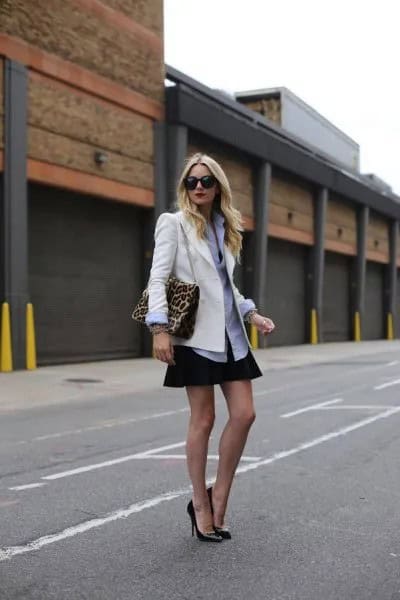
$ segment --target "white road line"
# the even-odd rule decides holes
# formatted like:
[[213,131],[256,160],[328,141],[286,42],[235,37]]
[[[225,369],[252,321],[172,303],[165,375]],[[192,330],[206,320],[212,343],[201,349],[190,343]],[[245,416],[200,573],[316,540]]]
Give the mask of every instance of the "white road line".
[[[253,396],[255,397],[267,395],[278,391],[282,391],[305,386],[310,384],[310,382],[307,378],[306,380],[293,383],[289,383],[275,388],[260,390],[253,392]],[[341,379],[362,373],[365,371],[369,373],[375,371],[400,363],[397,361],[392,361],[394,362],[373,366],[355,368],[348,372],[340,374]],[[365,388],[368,384],[362,384],[341,390],[333,393],[339,394],[343,394],[346,392]],[[306,367],[321,366],[321,363],[312,363],[299,365],[301,367]],[[321,383],[326,381],[326,376],[323,379],[313,380],[313,384]],[[330,363],[323,362],[323,366],[327,366],[334,363],[334,361]],[[330,394],[331,397],[334,394]]]
[[18,445],[42,441],[80,434],[93,431],[99,431],[105,429],[137,423],[139,423],[154,419],[175,415],[189,411],[188,407],[170,411],[165,411],[139,417],[135,417],[127,419],[117,419],[95,425],[77,429],[63,431],[39,436],[35,437],[30,440],[24,440],[13,443],[9,445]]
[[41,487],[47,485],[46,483],[34,483],[30,484],[22,485],[20,486],[10,487],[7,489],[14,491],[18,491],[23,490],[36,488]]
[[[158,455],[152,454],[154,455],[139,456],[135,458],[138,459],[177,459],[186,460],[186,455],[180,454],[156,454]],[[242,456],[240,460],[244,462],[256,462],[262,459],[260,457],[246,456]],[[209,454],[207,458],[211,460],[219,460],[219,455],[211,455]]]
[[[142,460],[159,459],[163,460],[168,459],[173,459],[186,460],[186,455],[182,454],[154,454],[154,449],[145,453],[130,455],[130,460]],[[17,491],[38,488],[47,485],[47,483],[33,483],[19,486],[9,487],[8,490]],[[68,472],[47,476],[46,479],[59,479],[61,476],[65,477],[76,474],[78,473]],[[240,460],[244,462],[256,462],[262,459],[261,457],[249,456],[242,456]],[[219,460],[219,455],[208,455],[208,459],[215,460]],[[185,442],[180,442],[177,444],[172,445],[172,447],[179,447],[185,444]],[[162,448],[155,449],[159,452]],[[171,444],[169,446],[163,448],[171,448]]]
[[236,472],[239,473],[244,473],[275,462],[278,460],[283,459],[336,438],[342,436],[346,435],[361,428],[371,424],[379,420],[387,418],[395,414],[400,412],[400,407],[393,408],[368,418],[364,419],[353,424],[327,434],[325,434],[311,441],[303,443],[292,449],[276,453],[269,458],[262,460],[257,463],[249,464],[238,468]]
[[44,480],[55,480],[103,468],[130,461],[135,459],[149,456],[167,450],[183,446],[187,442],[181,442],[153,449],[141,453],[137,453],[106,461],[89,465],[50,475],[41,477]]
[[114,511],[101,518],[96,518],[65,529],[61,532],[41,537],[23,546],[16,546],[0,549],[0,562],[10,559],[15,556],[40,549],[50,544],[75,536],[119,519],[126,518],[133,514],[141,512],[146,509],[154,507],[163,502],[169,501],[187,494],[191,491],[189,487],[184,489],[173,492],[169,492],[142,502],[135,503],[124,509]]
[[148,450],[144,452],[140,453],[137,454],[137,456],[143,457],[155,454],[159,454],[159,453],[167,450],[184,446],[186,443],[186,441],[182,441],[176,443]]
[[338,403],[343,401],[343,399],[341,398],[336,398],[336,399],[308,406],[298,410],[280,415],[281,418],[289,418],[309,411],[316,410],[317,410],[328,405],[330,405]]
[[372,389],[377,390],[385,389],[385,388],[400,384],[400,379],[396,379],[398,380],[393,380],[380,385],[376,386]]
[[338,410],[336,411],[345,410],[378,410],[396,408],[399,406],[391,405],[341,405],[339,406],[326,406],[321,408],[321,410]]
[[[106,524],[129,516],[160,504],[191,493],[191,486],[162,494],[152,498],[109,513],[103,517],[89,520],[63,530],[61,532],[41,537],[24,545],[0,548],[0,562],[11,559],[18,555],[38,550],[47,545],[52,544],[102,526]],[[396,407],[360,421],[348,426],[324,435],[289,450],[276,453],[266,459],[238,467],[237,474],[245,473],[273,463],[329,441],[338,437],[346,435],[361,428],[400,412],[400,407]],[[212,484],[214,480],[209,479],[206,484]]]
[[394,366],[400,363],[399,362],[399,361],[396,360],[388,363],[387,362],[387,366]]

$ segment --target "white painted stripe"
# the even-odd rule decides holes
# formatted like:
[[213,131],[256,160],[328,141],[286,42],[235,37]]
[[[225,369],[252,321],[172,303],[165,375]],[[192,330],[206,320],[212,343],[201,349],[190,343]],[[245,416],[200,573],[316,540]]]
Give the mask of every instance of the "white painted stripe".
[[400,363],[399,362],[399,361],[396,360],[396,361],[389,362],[387,365],[388,366],[394,366]]
[[152,454],[156,454],[160,452],[185,445],[185,441],[149,450],[142,453],[138,453],[124,456],[119,458],[89,465],[50,475],[41,477],[44,480],[55,480],[103,468],[126,462],[140,458],[146,457]]
[[[180,414],[178,413],[188,412],[189,408],[185,408],[171,411],[166,411],[140,417],[125,419],[114,420],[97,425],[89,426],[89,427],[72,430],[66,430],[61,432],[38,436],[29,441],[34,442],[41,441],[73,435],[110,428],[136,423],[144,422],[150,420]],[[22,444],[27,442],[18,442]]]
[[19,486],[11,487],[7,488],[10,490],[17,491],[23,490],[36,488],[41,487],[47,485],[46,483],[31,483],[33,484],[28,484]]
[[326,442],[339,437],[344,436],[350,433],[375,422],[379,420],[387,418],[395,414],[400,412],[400,407],[395,407],[377,415],[364,419],[353,424],[327,434],[321,436],[308,442],[303,443],[292,449],[276,453],[269,458],[260,461],[256,463],[249,464],[238,468],[236,472],[239,473],[244,473],[275,462]]
[[[179,490],[173,491],[139,503],[132,504],[128,508],[115,511],[102,518],[97,518],[66,529],[59,533],[46,536],[37,539],[23,546],[17,546],[0,549],[0,562],[11,558],[14,556],[42,548],[44,546],[76,535],[90,530],[121,518],[126,518],[132,514],[140,512],[145,509],[153,507],[163,502],[177,498],[190,492],[192,488],[187,488]],[[340,436],[344,436],[351,432],[381,419],[386,418],[400,411],[400,406],[389,410],[336,431],[330,433],[300,445],[290,450],[276,453],[270,458],[246,465],[238,468],[236,473],[244,473],[272,463],[295,454]],[[208,484],[213,482],[213,480],[208,480]]]
[[[133,504],[126,508],[115,511],[102,518],[93,519],[68,528],[58,533],[41,537],[23,546],[13,546],[0,549],[0,562],[11,559],[15,556],[37,550],[45,546],[77,535],[119,519],[128,517],[133,514],[185,495],[191,493],[191,486],[187,488],[169,492],[141,502]],[[247,465],[239,466],[236,472],[237,474],[244,473],[275,462],[326,442],[354,431],[400,412],[400,406],[355,423],[351,425],[304,443],[292,449],[276,453],[270,457]],[[211,484],[215,481],[209,478],[207,485]]]
[[384,409],[397,408],[397,406],[393,405],[342,405],[338,406],[330,406],[322,407],[321,410],[339,410],[337,411],[344,410],[380,410]]
[[186,441],[182,441],[176,443],[156,448],[140,453],[139,452],[137,456],[148,456],[153,454],[157,454],[164,451],[175,448],[184,446],[186,443]]
[[390,381],[380,385],[374,387],[374,390],[378,390],[385,389],[385,388],[400,384],[400,379],[395,380],[391,381]]
[[16,546],[0,549],[0,562],[10,559],[15,556],[40,549],[48,545],[86,532],[117,520],[128,517],[133,514],[141,512],[146,509],[154,507],[163,502],[172,500],[186,494],[190,493],[191,489],[186,487],[186,489],[178,490],[174,492],[169,492],[142,502],[135,503],[124,509],[114,511],[101,518],[96,518],[65,529],[61,532],[41,537],[23,546]]
[[[152,455],[140,456],[137,457],[138,460],[145,459],[178,459],[185,460],[187,455],[181,454],[164,454],[156,455]],[[242,456],[240,460],[246,462],[256,462],[262,459],[260,457]],[[219,455],[208,455],[208,460],[219,460]]]
[[[288,383],[278,387],[260,390],[253,392],[253,397],[264,396],[279,391],[302,387],[311,385],[309,379],[305,379],[305,380],[292,383]],[[393,361],[395,362],[382,364],[375,366],[362,367],[358,368],[354,368],[349,371],[340,374],[340,378],[342,379],[366,372],[370,373],[399,363],[399,361]],[[335,392],[337,394],[343,394],[347,392],[365,388],[368,384],[363,383],[363,384],[349,387]],[[320,379],[314,379],[312,382],[313,385],[326,383],[326,377]],[[318,366],[318,363],[302,363],[300,366],[305,368]],[[332,359],[332,363],[327,362],[323,362],[323,366],[327,366],[334,365],[334,359]],[[349,359],[356,358],[350,356]],[[357,363],[351,363],[355,366]],[[367,357],[371,355],[364,355]]]
[[308,406],[298,410],[280,415],[281,418],[289,418],[309,411],[316,410],[317,410],[328,405],[334,404],[337,403],[341,402],[344,400],[341,398],[336,398],[336,399]]

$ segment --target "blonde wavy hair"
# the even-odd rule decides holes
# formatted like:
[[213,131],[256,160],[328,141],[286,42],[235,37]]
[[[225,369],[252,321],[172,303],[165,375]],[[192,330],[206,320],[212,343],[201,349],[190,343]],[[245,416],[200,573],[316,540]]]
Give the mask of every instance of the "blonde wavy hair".
[[193,166],[201,164],[207,167],[211,173],[216,179],[219,185],[219,191],[216,195],[213,208],[221,213],[225,219],[225,237],[224,241],[234,256],[239,259],[242,246],[242,236],[241,232],[243,230],[241,213],[237,209],[233,207],[232,194],[228,179],[220,165],[211,157],[205,154],[197,153],[186,159],[184,168],[178,183],[177,192],[177,208],[181,210],[188,219],[191,220],[195,227],[199,238],[204,238],[206,231],[206,220],[199,210],[197,206],[191,202],[187,191],[184,184],[184,180],[190,173]]

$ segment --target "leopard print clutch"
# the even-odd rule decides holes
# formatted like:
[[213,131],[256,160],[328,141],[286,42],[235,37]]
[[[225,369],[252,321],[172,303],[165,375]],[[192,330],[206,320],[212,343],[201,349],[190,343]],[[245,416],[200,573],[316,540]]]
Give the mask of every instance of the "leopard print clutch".
[[[189,339],[193,336],[200,295],[200,291],[197,283],[190,283],[184,282],[171,275],[166,284],[166,292],[168,307],[168,332],[174,336]],[[146,288],[142,295],[132,314],[132,318],[141,323],[145,323],[145,319],[148,312],[148,291]]]

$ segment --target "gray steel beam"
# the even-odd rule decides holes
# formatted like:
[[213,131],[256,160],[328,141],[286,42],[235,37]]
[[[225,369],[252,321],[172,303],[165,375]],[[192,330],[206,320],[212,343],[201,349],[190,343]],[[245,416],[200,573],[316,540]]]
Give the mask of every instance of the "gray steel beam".
[[[268,214],[271,177],[271,164],[264,162],[255,167],[254,173],[253,212],[255,228],[253,234],[252,244],[254,260],[252,278],[252,296],[258,309],[261,314],[267,314],[266,299],[267,261],[268,223]],[[261,346],[264,347],[266,343],[266,339],[257,334],[258,341],[257,347],[261,340]]]
[[[366,273],[366,247],[367,233],[369,218],[369,209],[366,205],[362,207],[359,207],[357,214],[357,255],[355,259],[355,282],[354,305],[354,311],[353,338],[357,341],[362,338],[362,327],[364,308]],[[360,331],[357,331],[357,319],[359,319]]]
[[323,342],[322,323],[323,295],[324,270],[325,256],[324,244],[325,242],[325,228],[328,197],[328,190],[325,188],[320,188],[316,197],[314,207],[314,246],[312,247],[311,300],[311,306],[312,310],[316,311],[317,329],[317,342]]
[[169,209],[172,210],[175,205],[177,184],[183,168],[185,159],[187,158],[188,148],[188,128],[183,125],[178,125],[170,124],[167,128],[167,167],[168,171],[167,178],[167,189]]
[[165,122],[155,122],[153,130],[154,134],[154,153],[155,157],[154,176],[155,203],[154,206],[154,218],[156,221],[160,214],[167,211],[169,202],[166,184],[167,178],[167,126]]
[[26,336],[25,332],[26,306],[29,297],[28,280],[28,219],[27,196],[27,70],[25,66],[7,59],[5,63],[4,80],[5,113],[4,118],[4,186],[2,204],[1,233],[0,237],[2,246],[1,301],[6,301],[10,304],[12,336],[13,366],[18,369],[26,367]]
[[396,319],[397,284],[397,265],[398,245],[399,223],[395,221],[390,222],[389,239],[389,258],[387,282],[387,314],[392,314],[392,324]]
[[255,227],[254,234],[254,263],[252,292],[256,305],[261,313],[264,314],[267,308],[265,305],[266,291],[267,250],[267,245],[268,237],[267,233],[268,221],[268,212],[271,178],[271,165],[268,163],[262,163],[256,169],[254,175],[254,184],[253,211]]

